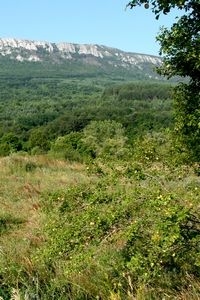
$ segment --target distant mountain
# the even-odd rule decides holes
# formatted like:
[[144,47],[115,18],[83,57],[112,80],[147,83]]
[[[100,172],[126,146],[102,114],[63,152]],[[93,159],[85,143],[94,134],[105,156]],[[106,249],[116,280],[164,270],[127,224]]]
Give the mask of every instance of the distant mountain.
[[161,64],[162,62],[161,58],[153,55],[142,54],[127,52],[114,48],[101,45],[92,44],[54,43],[38,41],[24,40],[9,38],[0,39],[0,76],[16,76],[18,75],[25,76],[96,76],[100,75],[104,76],[121,77],[137,79],[161,79],[155,72],[155,67]]

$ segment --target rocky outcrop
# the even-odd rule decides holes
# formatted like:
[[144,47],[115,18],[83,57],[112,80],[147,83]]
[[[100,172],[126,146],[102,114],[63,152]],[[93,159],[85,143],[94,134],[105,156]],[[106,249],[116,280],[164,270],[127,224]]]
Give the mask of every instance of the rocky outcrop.
[[69,60],[83,59],[83,61],[87,61],[86,57],[91,57],[94,59],[90,59],[90,64],[93,60],[94,65],[100,64],[105,62],[116,67],[130,68],[132,66],[137,66],[141,69],[143,64],[147,63],[155,65],[161,64],[161,58],[156,56],[134,53],[125,52],[118,49],[107,47],[102,45],[90,44],[85,44],[65,43],[67,42],[59,43],[54,43],[39,41],[34,41],[17,39],[9,38],[0,39],[0,56],[8,57],[16,60],[20,62],[25,61],[30,61],[34,62],[51,60],[57,62],[64,59]]

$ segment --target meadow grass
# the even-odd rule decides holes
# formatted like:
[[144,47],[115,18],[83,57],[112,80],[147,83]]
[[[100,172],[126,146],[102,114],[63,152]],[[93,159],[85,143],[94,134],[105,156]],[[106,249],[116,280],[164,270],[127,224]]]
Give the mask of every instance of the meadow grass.
[[[77,163],[69,163],[59,160],[53,160],[45,156],[31,156],[14,154],[0,159],[0,213],[0,266],[3,271],[2,273],[5,274],[9,268],[14,270],[9,272],[9,277],[16,276],[16,269],[21,268],[25,268],[27,273],[32,271],[32,264],[30,254],[45,241],[45,235],[43,227],[45,223],[46,217],[41,206],[41,194],[65,189],[70,186],[76,185],[82,183],[89,183],[91,179],[85,171],[85,166]],[[4,280],[2,279],[2,288],[4,285]]]
[[[11,299],[100,299],[104,300],[159,299],[197,300],[200,294],[199,269],[199,218],[200,179],[196,171],[196,166],[180,165],[175,166],[159,159],[145,160],[146,154],[141,159],[125,161],[98,160],[88,165],[53,159],[46,155],[34,156],[15,154],[0,159],[0,230],[0,295],[4,300]],[[192,237],[187,231],[192,231]]]

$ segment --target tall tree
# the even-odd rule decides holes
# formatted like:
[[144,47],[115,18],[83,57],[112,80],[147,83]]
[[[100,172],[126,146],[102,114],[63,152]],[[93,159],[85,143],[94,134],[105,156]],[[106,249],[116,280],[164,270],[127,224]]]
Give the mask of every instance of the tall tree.
[[169,1],[165,0],[132,0],[126,6],[132,8],[143,5],[147,8],[151,9],[157,20],[161,14],[168,14],[174,8],[181,10],[182,14],[172,26],[170,29],[162,27],[160,34],[156,37],[161,46],[160,53],[163,57],[163,64],[158,70],[159,73],[168,77],[169,78],[175,75],[186,77],[188,83],[180,83],[175,89],[174,95],[176,112],[176,124],[175,131],[181,142],[181,144],[185,146],[191,158],[197,161],[200,161],[200,0],[173,0]]

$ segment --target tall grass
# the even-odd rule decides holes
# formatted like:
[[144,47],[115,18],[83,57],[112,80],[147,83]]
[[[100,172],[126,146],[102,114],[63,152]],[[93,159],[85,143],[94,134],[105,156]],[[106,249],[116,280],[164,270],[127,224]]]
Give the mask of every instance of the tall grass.
[[199,219],[200,180],[196,166],[174,163],[174,158],[170,158],[171,148],[157,136],[148,137],[148,144],[146,139],[135,144],[134,154],[126,161],[97,159],[87,165],[58,160],[44,156],[13,155],[0,159],[0,182],[0,295],[4,300],[17,299],[99,299],[103,300],[162,299],[198,300],[200,293],[199,269],[200,261],[199,250],[200,236]]

